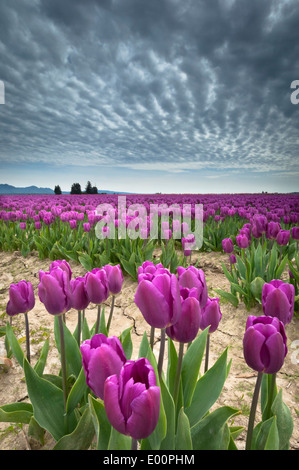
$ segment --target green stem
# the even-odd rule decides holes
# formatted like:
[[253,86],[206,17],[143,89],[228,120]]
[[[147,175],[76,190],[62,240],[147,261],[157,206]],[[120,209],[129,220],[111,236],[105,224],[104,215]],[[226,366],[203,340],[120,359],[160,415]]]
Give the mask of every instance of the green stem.
[[160,349],[158,363],[158,374],[159,380],[160,382],[162,371],[163,364],[165,345],[165,328],[162,328],[161,331],[161,336]]
[[137,451],[137,446],[138,442],[137,439],[132,438],[131,445],[131,450],[136,451]]
[[176,374],[175,378],[174,391],[174,397],[173,395],[174,400],[175,408],[177,407],[177,403],[179,391],[180,382],[182,365],[183,358],[184,352],[184,343],[180,342],[179,347],[179,352],[177,364]]
[[150,341],[151,350],[153,351],[154,340],[155,328],[151,326]]
[[251,448],[252,443],[252,439],[254,424],[258,400],[263,374],[263,372],[258,372],[255,388],[253,398],[252,400],[250,413],[248,427],[246,443],[246,450],[250,450]]
[[271,378],[270,387],[268,391],[268,398],[265,413],[263,420],[265,421],[271,417],[271,408],[273,403],[274,395],[275,397],[276,379],[276,373],[272,374],[271,373]]
[[25,315],[25,320],[26,338],[26,345],[27,359],[30,364],[30,344],[29,329],[29,325],[28,316],[27,312],[23,315]]
[[80,346],[81,332],[81,312],[82,311],[78,310],[78,316],[77,333],[78,337],[77,338],[78,345]]
[[109,333],[109,331],[111,323],[113,311],[114,309],[115,295],[112,295],[112,300],[110,312],[109,317],[107,324],[107,333]]
[[210,335],[208,332],[206,346],[205,363],[205,367],[204,372],[207,372],[208,368],[209,359],[209,355],[210,339]]
[[99,305],[98,306],[97,318],[96,323],[95,330],[95,334],[98,334],[100,322],[101,312],[101,304]]
[[59,322],[60,344],[61,366],[62,374],[63,396],[64,400],[64,404],[65,422],[66,420],[66,415],[67,393],[67,381],[66,360],[65,348],[64,333],[64,324],[63,320],[62,315],[59,315],[58,318]]

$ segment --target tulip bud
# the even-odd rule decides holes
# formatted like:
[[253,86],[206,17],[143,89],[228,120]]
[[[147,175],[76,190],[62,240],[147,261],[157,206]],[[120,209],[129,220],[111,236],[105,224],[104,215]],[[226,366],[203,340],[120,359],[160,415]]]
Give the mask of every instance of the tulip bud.
[[23,280],[15,284],[11,284],[9,288],[9,300],[6,309],[6,311],[9,316],[13,316],[22,313],[26,313],[30,310],[32,310],[35,304],[35,300],[33,288],[31,282]]
[[181,301],[178,280],[174,274],[170,275],[166,273],[162,274],[158,274],[151,281],[147,280],[142,280],[138,285],[135,297],[135,303],[141,312],[148,324],[156,328],[165,328],[177,322],[181,313]]
[[196,297],[189,296],[189,289],[183,288],[181,291],[181,297],[182,307],[181,314],[177,322],[173,325],[167,328],[166,329],[166,333],[172,340],[177,341],[181,343],[188,343],[192,341],[196,338],[200,325],[201,308],[200,307],[199,302]]
[[189,289],[196,288],[197,290],[197,298],[201,307],[202,307],[206,304],[208,296],[207,293],[207,287],[205,277],[203,270],[195,268],[194,266],[189,266],[187,269],[180,266],[177,268],[179,283],[180,287],[185,287]]
[[72,295],[70,287],[70,283],[67,272],[59,267],[55,267],[49,272],[40,271],[39,275],[40,279],[40,282],[38,286],[38,293],[40,301],[44,304],[49,313],[55,315],[59,315],[66,312],[71,308],[72,300]]
[[85,340],[81,345],[80,349],[82,356],[82,361],[87,384],[98,398],[104,399],[104,384],[107,377],[116,374],[118,375],[126,359],[120,340],[114,336],[108,338],[103,334],[96,334],[90,339]]
[[294,240],[299,240],[299,227],[292,227],[291,230],[291,235]]
[[154,430],[158,422],[160,409],[160,389],[156,384],[156,378],[154,370],[149,361],[145,358],[141,358],[136,361],[127,361],[120,370],[119,376],[113,375],[106,379],[104,387],[104,403],[107,416],[112,426],[119,432],[123,434],[128,435],[135,439],[144,439],[150,435]]
[[200,318],[200,329],[203,330],[210,326],[209,330],[209,334],[215,332],[218,327],[220,321],[222,317],[219,304],[219,298],[215,298],[215,299],[208,298],[206,305],[202,308],[202,310]]
[[273,280],[268,283],[264,283],[262,291],[262,305],[264,314],[269,316],[276,317],[286,325],[291,322],[294,313],[294,309],[295,289],[293,285],[284,282],[280,280]]
[[104,269],[106,273],[108,281],[109,290],[112,295],[115,295],[121,292],[122,285],[123,281],[123,276],[122,271],[120,265],[113,266],[108,264],[108,265],[104,266]]
[[223,251],[226,253],[232,253],[234,248],[232,240],[229,238],[225,238],[227,239],[223,239],[222,242]]
[[50,264],[49,271],[51,272],[54,268],[58,267],[66,272],[67,275],[69,280],[70,280],[72,276],[72,272],[71,268],[69,264],[66,260],[55,260]]
[[284,359],[287,353],[287,340],[283,323],[276,318],[277,317],[263,316],[259,317],[249,316],[246,325],[246,329],[243,340],[243,347],[244,357],[249,367],[259,372],[264,372],[269,374],[273,374],[279,371],[284,363]]
[[277,235],[276,238],[276,242],[277,240],[278,245],[283,246],[288,244],[290,236],[290,231],[288,230],[280,230]]
[[96,268],[87,273],[85,277],[85,285],[87,294],[90,302],[94,303],[99,305],[108,298],[109,294],[108,280],[107,278],[106,271],[102,268]]
[[236,241],[240,249],[241,248],[247,248],[249,243],[249,241],[246,235],[244,234],[240,234],[236,236]]
[[74,308],[77,310],[82,310],[86,309],[89,303],[89,299],[86,291],[85,284],[85,277],[78,277],[70,281],[70,285],[72,293],[72,308]]

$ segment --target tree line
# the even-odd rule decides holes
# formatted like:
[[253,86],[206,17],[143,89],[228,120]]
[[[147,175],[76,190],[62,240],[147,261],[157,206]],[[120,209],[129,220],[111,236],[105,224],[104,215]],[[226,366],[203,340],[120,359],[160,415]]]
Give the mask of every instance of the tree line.
[[[88,181],[85,188],[85,191],[82,191],[80,183],[74,183],[72,184],[70,194],[96,194],[98,193],[98,189],[96,186],[92,186],[91,182],[89,181]],[[56,185],[54,189],[54,193],[57,195],[62,194],[61,188],[60,185]]]

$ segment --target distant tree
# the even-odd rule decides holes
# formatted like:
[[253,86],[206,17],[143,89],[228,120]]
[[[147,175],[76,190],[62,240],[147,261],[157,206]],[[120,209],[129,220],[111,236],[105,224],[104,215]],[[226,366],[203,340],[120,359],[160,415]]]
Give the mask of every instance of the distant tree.
[[95,186],[93,186],[92,189],[92,194],[98,194],[98,188]]
[[92,189],[93,189],[90,181],[88,181],[85,189],[85,193],[88,194],[92,194]]
[[62,193],[61,189],[59,185],[56,185],[54,189],[54,193],[57,195],[63,194]]
[[71,194],[82,194],[81,187],[82,186],[78,183],[73,183],[71,189]]

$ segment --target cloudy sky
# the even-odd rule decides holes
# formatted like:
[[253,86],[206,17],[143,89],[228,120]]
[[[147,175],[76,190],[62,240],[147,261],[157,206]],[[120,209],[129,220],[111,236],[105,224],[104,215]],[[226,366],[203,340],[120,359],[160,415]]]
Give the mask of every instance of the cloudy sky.
[[58,183],[63,190],[69,190],[73,182],[79,182],[83,190],[88,179],[100,189],[134,192],[201,193],[274,191],[280,192],[299,191],[299,106],[291,103],[291,83],[299,78],[299,0],[12,0],[0,2],[0,79],[5,87],[5,104],[0,104],[0,182],[21,186],[34,185],[53,188]]

